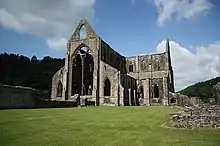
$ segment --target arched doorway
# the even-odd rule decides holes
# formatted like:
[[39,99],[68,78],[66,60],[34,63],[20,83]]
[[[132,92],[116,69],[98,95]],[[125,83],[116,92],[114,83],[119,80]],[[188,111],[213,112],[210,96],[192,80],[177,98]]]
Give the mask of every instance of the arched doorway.
[[57,97],[62,97],[62,91],[63,89],[61,81],[59,81],[57,87]]
[[111,84],[109,79],[107,77],[104,83],[104,96],[111,96]]
[[92,95],[93,83],[93,79],[94,63],[94,59],[92,54],[88,47],[83,46],[75,51],[72,62],[72,95],[78,94],[83,95]]
[[154,98],[159,98],[159,88],[157,84],[154,85],[154,91],[153,89],[154,93]]

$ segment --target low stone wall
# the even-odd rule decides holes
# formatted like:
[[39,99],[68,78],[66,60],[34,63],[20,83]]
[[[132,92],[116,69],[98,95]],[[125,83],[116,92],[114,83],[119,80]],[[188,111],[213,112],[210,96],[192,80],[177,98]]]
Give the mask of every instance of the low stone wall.
[[[52,108],[71,107],[76,107],[77,105],[77,103],[73,101],[57,101],[47,100],[45,99],[47,94],[29,87],[16,86],[4,85],[0,84],[0,109],[18,109],[37,108]],[[91,104],[89,101],[88,104]]]
[[14,86],[4,85],[0,85],[0,109],[10,109],[27,108],[34,108],[35,104],[35,97],[36,95],[34,89],[28,87]]
[[214,105],[216,106],[207,105],[203,105],[203,106],[191,108],[185,108],[183,111],[176,113],[171,114],[171,121],[167,124],[170,126],[178,128],[187,128],[191,129],[206,128],[210,129],[211,128],[216,128],[220,129],[220,106]]

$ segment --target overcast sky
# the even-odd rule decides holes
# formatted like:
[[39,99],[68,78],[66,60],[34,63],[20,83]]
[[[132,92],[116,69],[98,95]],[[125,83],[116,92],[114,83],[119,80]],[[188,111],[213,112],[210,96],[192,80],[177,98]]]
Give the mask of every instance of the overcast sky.
[[174,71],[176,89],[179,90],[189,85],[215,77],[220,75],[220,1],[218,0],[0,0],[0,52],[17,53],[25,55],[30,57],[35,55],[39,58],[48,55],[54,57],[65,57],[66,43],[75,29],[76,25],[82,18],[86,18],[90,22],[96,33],[104,39],[113,48],[125,56],[132,56],[140,54],[146,54],[159,52],[163,52],[165,48],[165,39],[169,38],[170,40],[172,63]]

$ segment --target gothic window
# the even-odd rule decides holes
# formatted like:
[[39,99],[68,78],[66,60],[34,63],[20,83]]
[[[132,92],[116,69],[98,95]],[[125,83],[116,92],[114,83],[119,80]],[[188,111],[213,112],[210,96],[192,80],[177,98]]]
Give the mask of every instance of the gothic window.
[[63,89],[61,81],[59,81],[57,88],[57,97],[62,97],[62,87]]
[[129,64],[129,72],[133,72],[133,64]]
[[155,59],[154,63],[155,61],[155,70],[160,70],[160,64],[158,60],[159,59]]
[[144,98],[144,91],[143,86],[140,86],[139,90],[140,96],[140,98]]
[[104,83],[104,96],[110,96],[111,94],[111,84],[108,78],[107,78]]
[[80,37],[79,36],[80,40],[82,39],[86,39],[87,37],[87,30],[84,24],[80,29],[80,35],[79,33]]
[[159,98],[159,88],[157,84],[155,84],[154,87],[154,98]]
[[140,66],[141,70],[145,70],[146,66],[146,65],[144,61],[142,61]]

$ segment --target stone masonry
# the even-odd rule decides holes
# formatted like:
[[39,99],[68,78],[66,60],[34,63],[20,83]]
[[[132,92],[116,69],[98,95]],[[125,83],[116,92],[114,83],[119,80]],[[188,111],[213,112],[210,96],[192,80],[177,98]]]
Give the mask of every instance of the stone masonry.
[[220,128],[220,106],[216,105],[202,105],[198,107],[189,107],[180,112],[174,113],[171,116],[171,120],[167,125],[178,128],[186,128],[193,129],[206,128],[210,129],[216,128]]
[[[78,95],[82,98],[86,99],[95,103],[95,105],[122,105],[126,106],[133,105],[169,105],[170,101],[169,96],[169,92],[174,92],[173,72],[171,62],[169,41],[168,39],[165,47],[166,51],[163,53],[147,55],[140,55],[132,57],[125,57],[114,50],[101,38],[96,34],[86,19],[81,20],[72,36],[68,42],[65,61],[65,66],[60,69],[53,77],[52,82],[51,100],[68,101],[72,99]],[[85,30],[84,35],[86,36],[82,38],[84,29]]]

